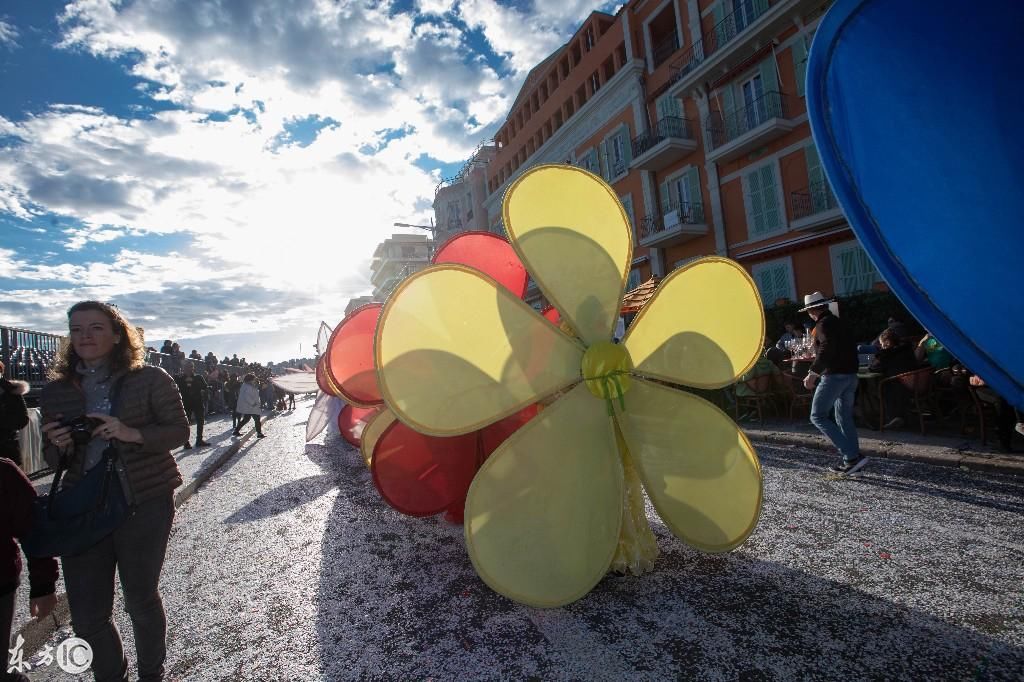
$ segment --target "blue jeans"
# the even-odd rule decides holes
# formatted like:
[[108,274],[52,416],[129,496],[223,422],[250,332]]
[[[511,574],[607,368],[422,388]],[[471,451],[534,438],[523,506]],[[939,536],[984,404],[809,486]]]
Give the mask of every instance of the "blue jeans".
[[[854,418],[854,403],[858,380],[856,374],[829,374],[821,376],[813,397],[810,418],[811,423],[833,442],[847,462],[855,460],[859,457],[859,443]],[[830,419],[830,413],[834,405],[838,425]]]

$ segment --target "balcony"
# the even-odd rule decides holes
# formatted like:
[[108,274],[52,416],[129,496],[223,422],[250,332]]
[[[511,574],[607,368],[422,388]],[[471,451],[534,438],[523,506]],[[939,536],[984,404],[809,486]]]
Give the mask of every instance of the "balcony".
[[792,118],[792,112],[795,107],[790,96],[777,92],[767,92],[747,105],[723,115],[718,112],[713,112],[704,120],[708,143],[706,155],[707,160],[720,163],[735,159],[751,151],[792,130],[796,125]]
[[675,161],[696,150],[697,144],[693,138],[689,120],[677,117],[667,117],[658,121],[654,128],[632,140],[632,168],[651,171],[658,171]]
[[706,79],[713,70],[727,70],[748,56],[742,53],[746,47],[765,45],[779,32],[792,25],[792,11],[799,5],[814,5],[808,0],[743,0],[735,11],[726,16],[672,63],[673,73],[669,93],[679,96],[688,88]]
[[831,226],[843,222],[845,217],[835,198],[828,181],[820,181],[790,194],[790,200],[792,217],[791,230],[815,230]]
[[701,203],[684,203],[672,206],[664,215],[657,213],[645,216],[637,226],[640,247],[659,248],[688,241],[708,234],[709,230],[705,220],[704,210]]

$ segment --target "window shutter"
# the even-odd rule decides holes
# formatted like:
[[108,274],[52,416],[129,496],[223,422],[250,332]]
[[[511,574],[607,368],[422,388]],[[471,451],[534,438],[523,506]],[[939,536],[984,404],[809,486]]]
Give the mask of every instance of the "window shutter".
[[771,300],[773,304],[776,298],[786,298],[792,300],[789,289],[789,283],[788,270],[785,265],[780,264],[772,270],[773,276],[773,291],[775,298]]
[[667,180],[659,185],[659,194],[662,216],[668,213],[671,209],[671,203],[669,191],[669,186]]
[[769,0],[753,0],[754,16],[760,17],[763,13],[767,11],[769,3]]
[[737,117],[735,113],[735,105],[733,87],[732,83],[725,85],[722,90],[723,124],[724,139],[715,142],[720,146],[730,140],[735,138],[738,133],[737,121]]
[[682,117],[682,111],[681,102],[678,98],[671,95],[664,95],[657,100],[656,105],[658,121],[668,117]]
[[[713,20],[715,25],[714,30],[717,44],[715,49],[719,49],[728,39],[728,35],[722,22],[725,16],[725,10],[724,5],[721,1],[712,9]],[[715,50],[704,49],[705,56]]]
[[763,195],[763,201],[766,231],[771,231],[776,230],[782,227],[781,213],[779,209],[778,200],[775,183],[775,179],[772,165],[767,165],[759,169],[761,176],[761,187]]
[[805,37],[798,36],[792,47],[792,56],[794,64],[796,83],[796,91],[799,96],[804,96],[805,92],[806,68],[807,64],[808,48]]
[[762,195],[761,182],[759,171],[755,171],[746,176],[749,193],[750,214],[749,218],[748,231],[749,235],[760,235],[767,231],[764,216],[764,207]]
[[592,148],[588,153],[588,170],[596,174],[600,172],[600,166],[598,160],[598,152],[596,148]]
[[609,177],[608,143],[606,139],[600,145],[599,161],[600,167],[600,176],[607,181]]
[[641,282],[641,275],[639,269],[632,269],[629,274],[625,289],[628,292],[640,286]]
[[757,103],[759,121],[763,121],[769,118],[782,116],[782,100],[779,94],[779,87],[775,59],[773,55],[761,62],[759,69],[763,91],[761,101]]
[[816,148],[813,143],[804,148],[805,159],[807,167],[809,186],[809,192],[814,212],[816,213],[826,209],[828,200],[824,174]]
[[765,305],[770,305],[774,302],[773,291],[773,281],[772,268],[764,268],[759,271],[757,279],[758,288],[761,295],[762,301]]
[[688,171],[686,178],[691,205],[690,210],[692,217],[692,221],[696,224],[700,224],[705,222],[703,207],[702,196],[700,191],[699,170],[696,166]]
[[632,156],[630,132],[627,124],[622,124],[620,136],[621,135],[625,165],[627,169],[632,160]]
[[631,226],[633,227],[635,233],[635,221],[632,198],[630,194],[619,198],[627,215]]

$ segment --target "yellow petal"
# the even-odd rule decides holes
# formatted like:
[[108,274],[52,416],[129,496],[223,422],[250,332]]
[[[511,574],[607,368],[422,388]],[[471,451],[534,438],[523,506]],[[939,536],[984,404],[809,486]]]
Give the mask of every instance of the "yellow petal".
[[385,430],[394,422],[396,418],[393,412],[387,408],[383,408],[380,412],[371,417],[364,427],[361,438],[360,446],[360,450],[366,464],[369,468],[372,460],[372,455],[377,442]]
[[724,412],[697,396],[644,380],[636,380],[626,398],[626,409],[618,415],[620,427],[648,495],[661,517],[676,536],[693,546],[707,552],[725,552],[741,544],[756,526],[762,499],[762,477],[758,457],[744,435]]
[[468,552],[480,577],[494,590],[521,603],[539,607],[555,607],[569,603],[585,595],[605,575],[617,545],[622,514],[623,474],[612,424],[603,401],[591,395],[584,385],[578,385],[510,437],[482,466],[471,485],[465,509],[465,534]]
[[654,296],[638,314],[623,342],[638,373],[700,388],[717,388],[731,384],[754,365],[763,347],[764,331],[764,312],[756,286],[748,274],[735,262],[725,258],[711,257],[696,261],[675,271],[662,281]]
[[442,436],[456,435],[473,431],[507,416],[579,380],[583,349],[503,287],[474,269],[453,263],[428,267],[401,283],[386,303],[377,327],[376,360],[382,394],[398,418],[419,432]]
[[573,166],[545,165],[529,169],[511,185],[504,198],[503,213],[505,228],[515,249],[545,296],[587,344],[610,340],[620,313],[620,304],[632,257],[632,233],[627,216],[613,190],[596,176]]

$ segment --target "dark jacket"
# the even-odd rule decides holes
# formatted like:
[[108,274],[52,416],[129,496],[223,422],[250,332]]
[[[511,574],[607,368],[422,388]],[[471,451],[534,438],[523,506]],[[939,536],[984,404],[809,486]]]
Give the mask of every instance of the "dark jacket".
[[209,387],[204,377],[198,375],[188,376],[183,375],[176,378],[175,381],[179,389],[183,404],[187,411],[200,410],[204,409],[207,403],[209,394]]
[[[147,366],[125,375],[120,391],[118,418],[126,425],[138,429],[143,437],[143,443],[116,443],[125,474],[122,479],[129,488],[126,492],[138,505],[172,491],[183,482],[171,451],[187,442],[189,427],[177,386],[172,378],[161,368]],[[52,381],[43,388],[41,396],[42,420],[44,424],[57,419],[57,413],[65,420],[85,414],[85,397],[78,385],[70,381]],[[65,481],[72,485],[81,476],[84,463],[84,447],[73,454]],[[60,456],[57,448],[48,442],[43,451],[44,457],[51,466],[56,466]]]
[[888,349],[883,348],[876,353],[871,365],[871,369],[882,374],[886,377],[890,377],[914,370],[921,366],[915,356],[913,348],[905,344],[901,344]]
[[[0,459],[0,595],[4,595],[17,589],[22,566],[21,553],[15,539],[26,535],[31,528],[32,518],[31,511],[36,492],[28,479],[18,466],[8,460]],[[30,597],[34,598],[54,593],[58,574],[57,561],[52,558],[29,558]]]
[[21,381],[14,381],[0,378],[0,456],[8,457],[15,461],[20,463],[20,449],[18,441],[18,432],[28,424],[29,420],[27,409],[23,396],[28,392],[28,384]]
[[856,374],[858,370],[858,363],[857,342],[848,328],[840,319],[826,310],[815,324],[815,341],[816,357],[810,369],[813,373],[822,374]]

